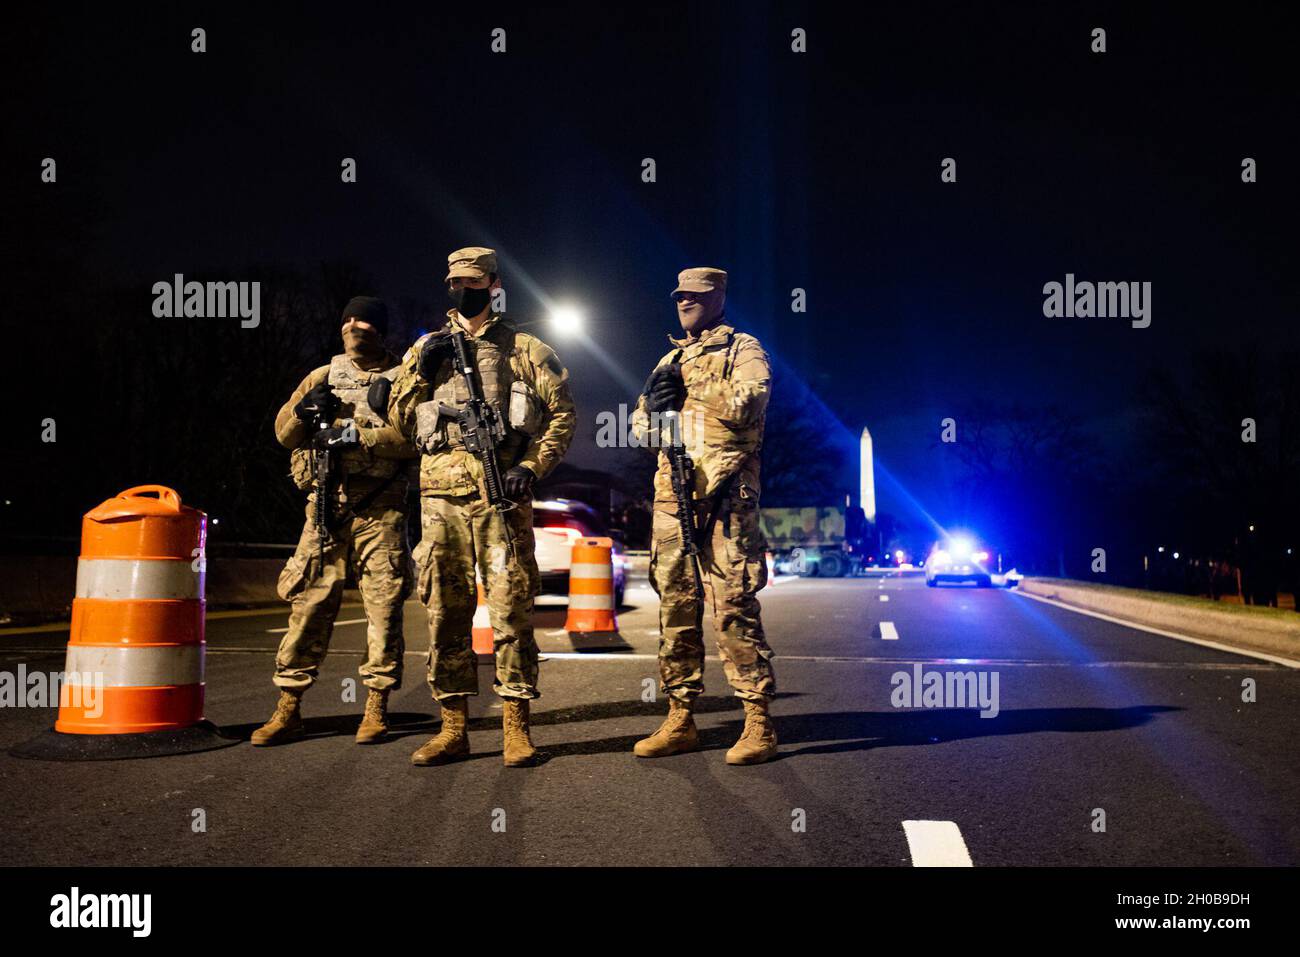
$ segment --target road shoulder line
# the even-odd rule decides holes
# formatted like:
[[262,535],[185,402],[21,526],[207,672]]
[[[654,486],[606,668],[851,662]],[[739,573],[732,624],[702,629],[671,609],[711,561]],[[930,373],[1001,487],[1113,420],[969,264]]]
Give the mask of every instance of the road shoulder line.
[[1242,656],[1270,662],[1294,669],[1300,669],[1300,661],[1246,648],[1233,646],[1207,639],[1199,638],[1158,628],[1119,618],[1099,612],[1068,604],[1057,600],[1012,589],[1012,594],[1059,607],[1066,610],[1130,628],[1189,643]]

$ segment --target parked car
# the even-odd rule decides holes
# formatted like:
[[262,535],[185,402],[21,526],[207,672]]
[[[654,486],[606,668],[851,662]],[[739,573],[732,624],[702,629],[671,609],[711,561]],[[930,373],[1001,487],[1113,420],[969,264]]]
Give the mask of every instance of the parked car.
[[626,561],[622,542],[610,533],[599,513],[584,503],[566,499],[534,500],[533,515],[536,560],[541,574],[541,594],[568,596],[572,548],[575,541],[590,537],[611,537],[613,541],[612,563],[615,606],[622,607],[626,583]]

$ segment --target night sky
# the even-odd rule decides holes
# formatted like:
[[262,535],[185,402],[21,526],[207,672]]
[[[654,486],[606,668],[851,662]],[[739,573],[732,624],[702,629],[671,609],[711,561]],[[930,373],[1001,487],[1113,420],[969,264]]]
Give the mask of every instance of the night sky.
[[[1123,5],[1017,11],[915,6],[847,15],[842,4],[423,4],[403,14],[316,5],[240,9],[225,3],[114,10],[57,4],[10,29],[5,202],[9,267],[69,260],[69,273],[144,287],[178,273],[240,279],[250,264],[355,260],[377,281],[372,294],[415,297],[445,310],[441,271],[448,251],[470,243],[498,248],[512,315],[542,316],[547,301],[580,303],[590,317],[590,336],[622,371],[621,381],[584,346],[546,335],[570,369],[581,422],[570,461],[600,469],[606,460],[594,444],[595,414],[629,400],[677,327],[669,295],[679,268],[714,264],[730,271],[729,317],[760,338],[786,374],[802,379],[850,434],[869,424],[881,463],[933,514],[952,517],[952,461],[935,448],[940,419],[974,396],[1075,409],[1116,456],[1142,454],[1131,442],[1141,380],[1155,366],[1181,370],[1195,351],[1241,340],[1271,348],[1296,342],[1295,56],[1280,20],[1236,6],[1133,12]],[[1042,286],[1070,272],[1080,279],[1152,282],[1152,326],[1139,330],[1120,319],[1045,319]],[[6,322],[12,333],[38,311],[42,293],[16,274]],[[58,184],[39,184],[43,156],[58,159]],[[340,183],[341,158],[357,158],[358,183]],[[207,29],[208,53],[189,52],[192,27]],[[1240,182],[1244,156],[1258,159],[1259,182]],[[1107,28],[1107,53],[1088,51],[1094,26]],[[940,183],[942,158],[957,159],[958,183]],[[507,29],[507,53],[490,53],[490,30]],[[792,28],[807,29],[808,53],[790,52]],[[284,356],[301,375],[325,356]],[[808,313],[790,312],[792,288],[807,290]],[[657,160],[657,183],[641,182],[642,158]],[[886,483],[881,508],[905,510]]]

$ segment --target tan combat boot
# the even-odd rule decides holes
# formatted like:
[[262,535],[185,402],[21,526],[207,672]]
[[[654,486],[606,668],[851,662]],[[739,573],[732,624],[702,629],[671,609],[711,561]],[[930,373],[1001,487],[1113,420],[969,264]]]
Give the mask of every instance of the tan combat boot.
[[469,754],[470,748],[467,730],[468,699],[465,695],[447,699],[442,704],[442,727],[438,735],[412,754],[411,761],[413,765],[424,766],[443,764]]
[[639,757],[650,758],[694,751],[699,749],[698,733],[694,722],[690,705],[670,696],[669,701],[670,708],[668,716],[657,731],[652,735],[637,742],[634,747],[634,753]]
[[535,761],[537,753],[530,740],[529,715],[529,701],[525,699],[504,699],[503,724],[504,750],[503,754],[505,767],[520,767],[531,766]]
[[389,689],[378,690],[369,688],[363,718],[355,737],[357,744],[372,744],[386,739],[388,731],[387,716],[387,702]]
[[777,750],[777,739],[775,729],[769,714],[768,703],[766,699],[757,701],[743,700],[746,717],[744,728],[738,741],[726,754],[726,763],[733,765],[747,765],[765,762],[775,755]]
[[250,739],[253,746],[263,746],[276,745],[303,738],[305,734],[304,726],[300,713],[300,700],[303,693],[302,689],[281,689],[280,697],[273,715],[267,723],[253,732]]

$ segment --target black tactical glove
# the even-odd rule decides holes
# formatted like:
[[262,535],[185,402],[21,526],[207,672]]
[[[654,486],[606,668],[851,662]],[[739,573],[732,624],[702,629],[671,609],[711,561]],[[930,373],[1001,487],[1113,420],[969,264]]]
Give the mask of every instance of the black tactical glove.
[[387,423],[387,413],[392,387],[392,381],[382,376],[372,381],[367,394],[367,403],[372,412]]
[[332,422],[339,408],[339,399],[327,382],[322,382],[310,390],[294,408],[294,414],[299,420],[309,423],[315,420]]
[[426,340],[421,349],[418,366],[420,377],[432,383],[443,363],[454,356],[454,348],[450,332],[439,332],[433,334]]
[[313,438],[313,444],[318,450],[327,451],[338,449],[353,448],[359,445],[359,438],[355,425],[336,427],[321,430]]
[[661,412],[679,408],[685,397],[686,391],[679,364],[673,363],[656,370],[650,377],[646,384],[645,394],[648,412]]
[[513,501],[518,502],[531,501],[532,489],[536,477],[532,471],[525,466],[516,466],[509,470],[504,478],[505,492],[506,496]]

